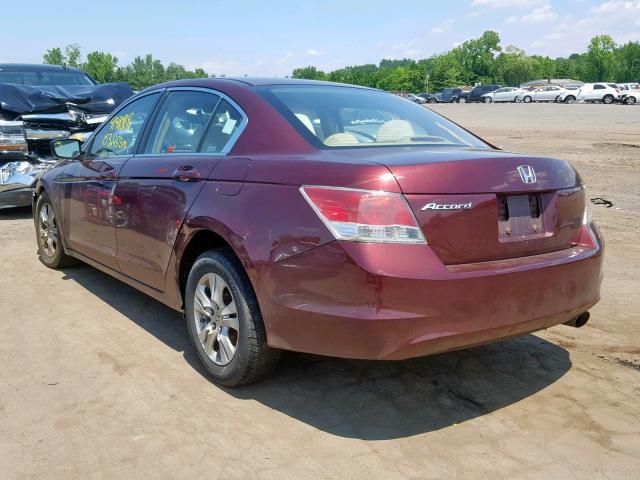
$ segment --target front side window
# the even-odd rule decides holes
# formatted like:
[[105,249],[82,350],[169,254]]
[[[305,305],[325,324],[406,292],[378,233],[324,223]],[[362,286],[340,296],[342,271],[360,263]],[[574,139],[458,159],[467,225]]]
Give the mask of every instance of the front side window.
[[160,109],[152,128],[144,153],[149,154],[176,154],[197,152],[201,141],[212,118],[216,107],[220,99],[219,95],[198,91],[175,91],[170,93]]
[[115,156],[126,156],[134,154],[145,121],[152,111],[159,97],[160,93],[153,93],[133,101],[119,111],[105,123],[95,136],[88,154],[88,158],[103,158]]
[[595,89],[593,90],[600,89],[605,89],[605,87],[603,85],[597,84],[593,87]]
[[451,146],[481,148],[490,148],[488,145],[451,122],[428,109],[385,92],[367,89],[336,86],[300,85],[279,85],[273,86],[257,87],[257,91],[268,101],[306,138],[319,147],[369,147],[414,145]]

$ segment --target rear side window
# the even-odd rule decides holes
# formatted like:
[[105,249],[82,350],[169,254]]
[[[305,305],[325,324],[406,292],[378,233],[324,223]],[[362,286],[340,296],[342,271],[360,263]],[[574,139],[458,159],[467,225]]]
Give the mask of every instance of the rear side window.
[[144,151],[145,154],[180,154],[197,152],[202,139],[213,116],[216,108],[220,100],[219,96],[212,93],[197,91],[174,91],[169,93],[156,118]]
[[206,153],[220,153],[224,152],[230,142],[236,135],[243,123],[243,117],[237,109],[226,100],[222,99],[217,107],[203,139],[201,147],[199,151]]

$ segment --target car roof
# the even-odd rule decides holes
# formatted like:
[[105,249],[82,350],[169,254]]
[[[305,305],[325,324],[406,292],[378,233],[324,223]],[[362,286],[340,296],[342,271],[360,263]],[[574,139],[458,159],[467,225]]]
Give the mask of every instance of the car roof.
[[149,90],[160,88],[166,88],[178,86],[187,86],[217,88],[232,83],[238,86],[252,87],[257,86],[294,85],[333,86],[345,87],[372,90],[377,90],[367,87],[342,83],[325,81],[285,78],[249,77],[211,77],[209,78],[204,78],[172,81],[156,85],[149,87]]
[[14,63],[0,63],[0,71],[25,71],[40,72],[63,71],[72,71],[84,74],[86,75],[86,72],[78,68],[62,66],[60,65],[38,64]]

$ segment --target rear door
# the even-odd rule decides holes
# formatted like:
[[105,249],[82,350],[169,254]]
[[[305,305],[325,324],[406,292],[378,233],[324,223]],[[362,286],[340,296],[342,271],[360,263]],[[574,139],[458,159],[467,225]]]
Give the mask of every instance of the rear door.
[[155,92],[134,100],[125,106],[107,121],[95,134],[87,152],[72,167],[72,175],[56,179],[62,188],[61,202],[63,211],[65,235],[69,248],[117,271],[115,229],[120,220],[115,206],[113,193],[119,173],[124,163],[130,158],[138,144],[145,124],[162,92]]
[[228,152],[246,123],[246,118],[237,105],[223,94],[207,89],[171,88],[159,108],[139,153],[129,160],[122,169],[116,190],[121,221],[116,230],[118,250],[117,257],[122,272],[158,290],[163,290],[165,275],[176,238],[186,214],[212,171]]

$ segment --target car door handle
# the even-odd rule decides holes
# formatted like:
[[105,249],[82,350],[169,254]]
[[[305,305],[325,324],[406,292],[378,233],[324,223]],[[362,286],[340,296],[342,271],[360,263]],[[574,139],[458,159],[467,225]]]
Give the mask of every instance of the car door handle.
[[184,182],[198,180],[202,177],[199,170],[189,165],[185,165],[178,168],[173,172],[172,177],[178,180]]

